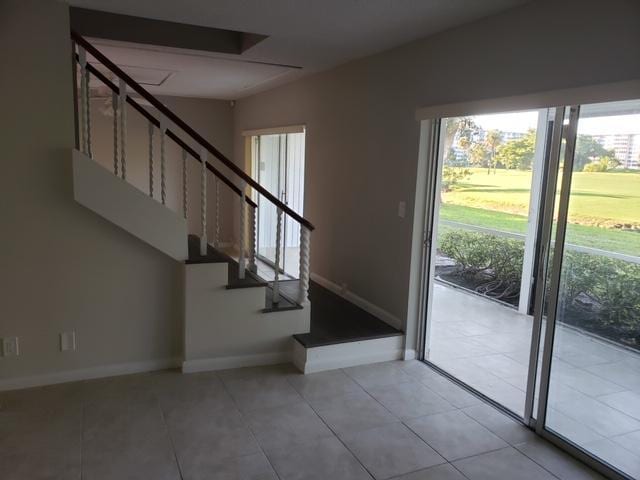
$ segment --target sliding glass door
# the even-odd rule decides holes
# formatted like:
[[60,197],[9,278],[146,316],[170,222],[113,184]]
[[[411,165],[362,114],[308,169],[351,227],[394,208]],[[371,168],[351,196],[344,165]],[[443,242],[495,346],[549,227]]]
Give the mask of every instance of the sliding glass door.
[[624,101],[492,115],[434,119],[432,181],[427,240],[430,250],[426,289],[427,300],[423,359],[515,416],[547,438],[618,478],[640,478],[640,101]]
[[[271,193],[301,215],[303,214],[304,195],[305,133],[301,132],[269,134],[252,136],[253,177]],[[258,196],[257,245],[257,253],[258,259],[274,267],[276,260],[276,233],[277,209],[271,202],[263,202]],[[300,229],[299,224],[287,216],[283,216],[282,239],[279,247],[280,251],[279,270],[289,276],[294,277],[298,276]]]
[[531,307],[538,221],[543,166],[545,158],[550,111],[545,109],[501,114],[467,116],[442,119],[440,125],[438,187],[432,234],[434,266],[432,276],[430,325],[428,329],[426,357],[430,362],[521,417],[524,413],[533,322]]
[[630,477],[640,478],[640,169],[640,100],[573,107],[565,133],[566,151],[563,158],[557,219],[546,299],[546,336],[539,417],[544,419],[543,428]]

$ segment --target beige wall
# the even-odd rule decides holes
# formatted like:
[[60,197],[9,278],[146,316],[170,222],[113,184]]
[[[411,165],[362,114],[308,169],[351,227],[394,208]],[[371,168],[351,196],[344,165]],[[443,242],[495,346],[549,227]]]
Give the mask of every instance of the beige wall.
[[[180,264],[119,229],[73,201],[71,155],[74,141],[68,13],[65,3],[49,0],[3,0],[0,4],[0,91],[2,95],[1,135],[0,214],[2,225],[0,239],[0,336],[20,336],[20,357],[0,358],[0,381],[10,378],[130,362],[143,362],[182,355],[182,288]],[[59,353],[58,333],[68,330],[77,331],[78,351]]]
[[[158,97],[161,101],[228,157],[232,155],[233,133],[233,109],[228,101],[178,97]],[[148,121],[132,108],[128,106],[127,115],[127,180],[144,192],[149,193]],[[110,103],[106,104],[104,98],[92,100],[91,116],[92,120],[92,151],[94,159],[113,171],[113,119]],[[166,137],[165,146],[166,170],[166,196],[167,206],[177,212],[182,213],[182,150],[170,139]],[[187,166],[188,190],[188,220],[189,232],[199,235],[201,230],[200,217],[200,164],[189,156]],[[224,184],[220,184],[221,223],[220,238],[221,242],[232,242],[234,237],[232,213],[234,195]],[[154,172],[154,197],[160,201],[160,139],[159,130],[155,128],[153,138]],[[207,206],[209,214],[208,237],[213,240],[214,231],[213,212],[215,211],[214,176],[208,173],[208,186],[209,192]],[[179,134],[193,148],[199,153],[199,147],[178,129],[169,125],[173,132]],[[160,118],[158,112],[152,107],[143,105],[155,118]]]
[[[415,119],[416,108],[426,106],[640,78],[640,3],[634,0],[543,0],[374,56],[238,101],[235,112],[235,159],[240,163],[244,157],[241,132],[246,129],[296,124],[307,125],[305,215],[318,227],[312,236],[312,271],[338,284],[346,283],[353,292],[402,319],[406,318],[411,244],[412,216],[419,138],[419,124]],[[403,220],[397,216],[398,201],[407,201],[407,216]]]

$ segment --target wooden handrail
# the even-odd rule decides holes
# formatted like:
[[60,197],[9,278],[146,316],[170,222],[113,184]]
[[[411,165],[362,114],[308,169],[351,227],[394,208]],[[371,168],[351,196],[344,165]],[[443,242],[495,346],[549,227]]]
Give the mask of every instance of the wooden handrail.
[[[156,127],[160,129],[160,121],[151,114],[143,107],[131,97],[127,95],[127,103],[131,106]],[[188,153],[192,157],[198,162],[202,162],[200,155],[195,151],[178,136],[168,128],[166,131],[167,137],[171,139]],[[111,81],[95,67],[91,64],[87,64],[87,70],[90,72],[114,92],[119,95],[119,87]],[[230,180],[208,162],[206,164],[208,170],[210,171],[240,197],[242,194],[241,190]],[[254,208],[257,208],[257,204],[245,195],[245,202]]]
[[120,78],[137,93],[166,117],[180,128],[200,145],[205,148],[235,174],[289,216],[311,231],[315,229],[312,223],[301,216],[268,191],[218,150],[173,112],[152,95],[143,87],[136,82],[83,37],[71,29],[71,36],[73,40]]

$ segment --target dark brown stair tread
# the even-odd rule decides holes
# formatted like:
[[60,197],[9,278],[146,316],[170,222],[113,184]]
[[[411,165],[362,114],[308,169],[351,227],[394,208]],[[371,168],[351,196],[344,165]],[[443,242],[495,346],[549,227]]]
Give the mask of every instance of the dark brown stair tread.
[[309,294],[311,305],[311,327],[309,333],[293,335],[295,339],[307,348],[355,341],[389,337],[403,334],[403,332],[391,326],[357,306],[316,283],[311,281]]
[[[266,313],[297,309],[303,308],[290,299],[291,295],[281,295],[281,301],[276,305],[272,304],[273,293],[269,283],[250,270],[246,269],[244,279],[238,278],[238,262],[229,256],[208,244],[207,256],[200,256],[200,240],[198,236],[194,235],[189,235],[188,241],[189,249],[189,259],[185,262],[189,264],[212,263],[226,263],[229,265],[228,270],[228,278],[227,289],[232,289],[262,287],[266,287],[265,303],[265,307],[262,311]],[[283,293],[286,292],[289,284],[294,285],[290,282],[283,282]],[[294,281],[296,287],[298,282]]]

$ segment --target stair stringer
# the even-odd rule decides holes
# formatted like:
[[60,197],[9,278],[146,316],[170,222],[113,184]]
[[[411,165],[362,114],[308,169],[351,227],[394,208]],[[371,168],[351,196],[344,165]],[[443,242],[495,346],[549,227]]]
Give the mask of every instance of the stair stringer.
[[84,154],[74,149],[72,154],[74,197],[77,202],[143,241],[176,260],[183,261],[188,258],[187,233],[187,224],[184,218],[117,176]]
[[299,309],[263,314],[266,286],[227,290],[228,272],[228,263],[184,264],[185,301],[184,306],[184,360],[182,366],[183,372],[190,372],[273,364],[292,361],[293,335],[310,331],[310,304]]

